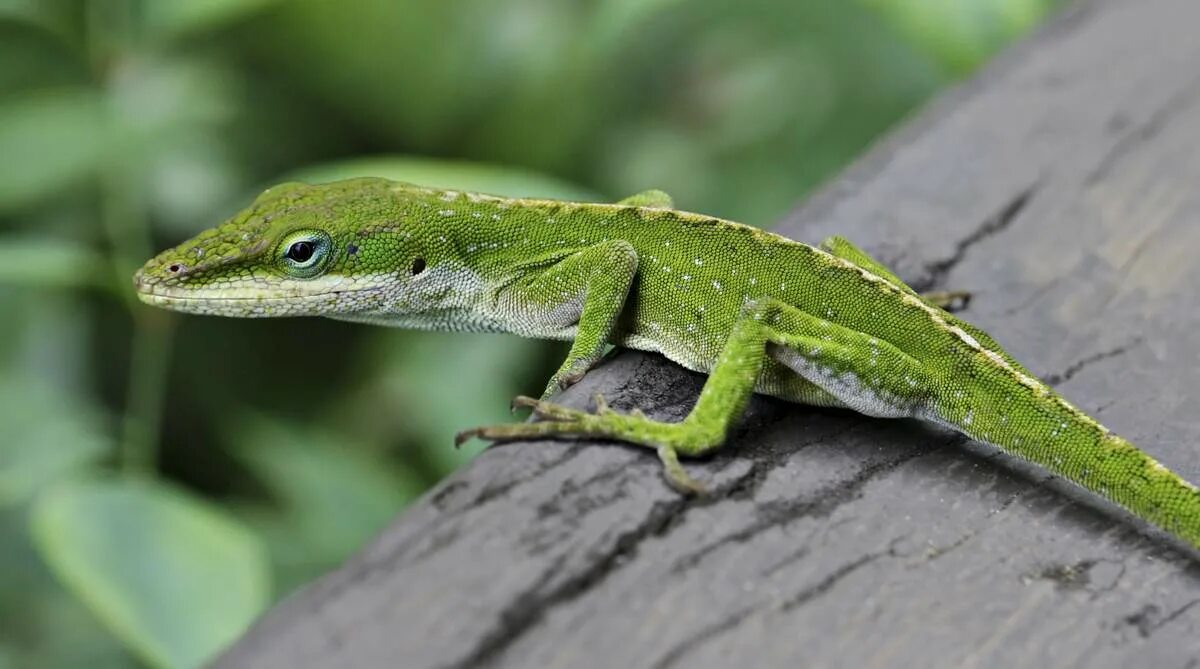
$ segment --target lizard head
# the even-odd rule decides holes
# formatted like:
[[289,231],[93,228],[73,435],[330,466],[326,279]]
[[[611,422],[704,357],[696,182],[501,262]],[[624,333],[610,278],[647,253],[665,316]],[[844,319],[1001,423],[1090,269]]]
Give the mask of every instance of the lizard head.
[[364,178],[317,185],[286,183],[266,190],[252,204],[222,224],[152,258],[134,275],[134,284],[142,302],[183,312],[248,317],[321,315],[341,317],[377,310],[385,300],[396,301],[396,293],[425,269],[426,261],[405,212],[408,193],[404,185],[382,179]]

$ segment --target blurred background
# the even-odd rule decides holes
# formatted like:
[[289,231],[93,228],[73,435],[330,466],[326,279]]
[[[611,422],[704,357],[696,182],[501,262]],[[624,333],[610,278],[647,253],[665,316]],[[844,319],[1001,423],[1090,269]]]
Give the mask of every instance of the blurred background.
[[478,451],[450,447],[456,429],[508,419],[507,400],[519,392],[537,394],[565,348],[498,335],[430,335],[318,320],[249,321],[176,316],[137,304],[129,277],[152,254],[228,217],[272,182],[372,175],[499,194],[613,200],[653,186],[673,193],[679,206],[767,227],[911,110],[1045,18],[1054,0],[357,0],[353,2],[250,0],[0,0],[0,667],[196,666],[237,636],[265,607],[348,557],[403,507]]

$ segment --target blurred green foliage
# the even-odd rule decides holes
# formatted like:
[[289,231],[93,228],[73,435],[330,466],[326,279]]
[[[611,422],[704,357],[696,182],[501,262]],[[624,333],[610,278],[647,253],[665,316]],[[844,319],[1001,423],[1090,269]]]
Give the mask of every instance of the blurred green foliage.
[[900,117],[1046,15],[1052,0],[507,0],[360,0],[353,2],[254,0],[0,0],[0,426],[0,667],[195,666],[231,640],[270,602],[346,558],[409,501],[477,451],[449,448],[455,429],[505,419],[508,396],[539,390],[562,348],[507,337],[405,333],[324,321],[242,321],[177,317],[136,304],[128,278],[153,251],[222,220],[271,182],[371,174],[443,186],[517,195],[613,199],[650,187],[666,188],[685,207],[766,226]]

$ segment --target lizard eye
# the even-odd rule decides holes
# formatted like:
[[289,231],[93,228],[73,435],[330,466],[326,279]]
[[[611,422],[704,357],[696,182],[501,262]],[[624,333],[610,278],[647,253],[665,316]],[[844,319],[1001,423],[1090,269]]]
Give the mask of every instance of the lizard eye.
[[329,237],[323,232],[301,232],[290,235],[283,240],[279,248],[285,270],[290,274],[299,278],[312,278],[322,271],[330,254],[331,244]]
[[308,241],[296,241],[287,249],[286,257],[290,260],[298,264],[302,264],[307,262],[314,256],[314,245]]

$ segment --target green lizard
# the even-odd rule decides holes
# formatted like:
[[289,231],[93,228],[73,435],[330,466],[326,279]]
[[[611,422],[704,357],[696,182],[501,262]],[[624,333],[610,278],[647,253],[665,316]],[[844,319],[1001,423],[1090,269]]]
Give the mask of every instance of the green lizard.
[[[894,274],[843,238],[830,238],[819,249],[744,225],[677,210],[664,192],[647,191],[613,204],[506,198],[364,178],[319,185],[288,183],[268,190],[234,218],[149,261],[134,277],[142,301],[182,312],[244,317],[313,316],[419,329],[493,331],[574,342],[540,400],[518,397],[541,421],[470,429],[457,437],[496,440],[545,437],[614,439],[655,449],[670,482],[684,491],[702,490],[677,460],[718,448],[754,391],[809,405],[850,408],[874,417],[919,417],[1031,461],[1123,506],[1131,512],[1200,548],[1200,491],[1066,401],[1003,351],[991,337],[913,291]],[[661,354],[709,377],[691,413],[679,424],[612,412],[599,397],[593,414],[547,402],[546,397],[576,381],[603,356],[609,343]]]

